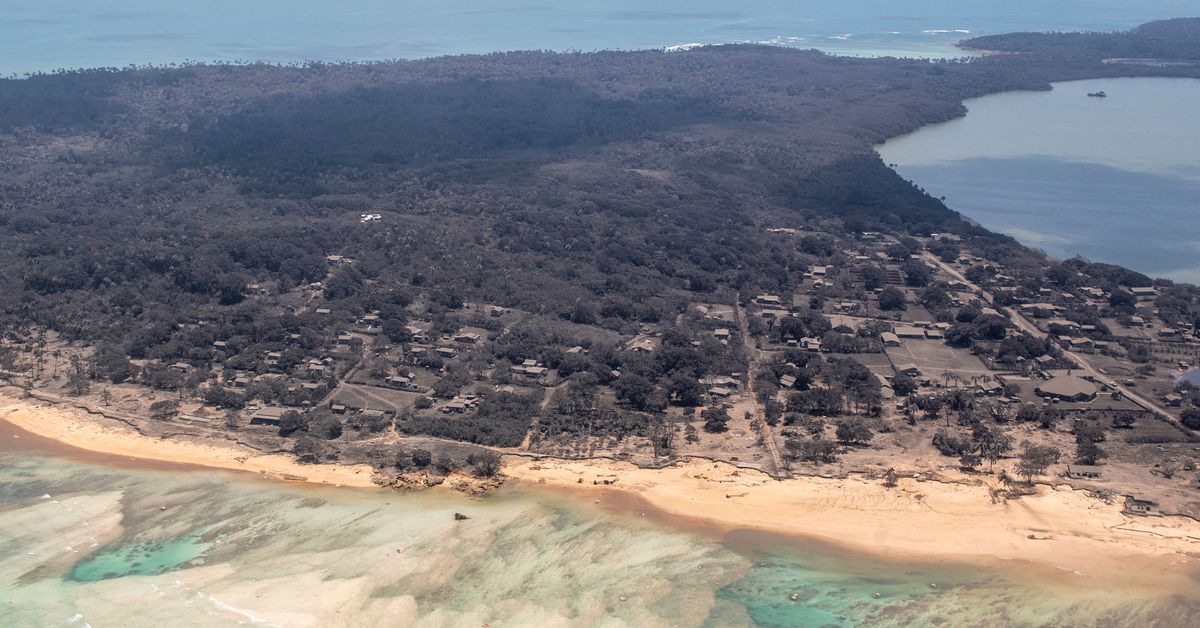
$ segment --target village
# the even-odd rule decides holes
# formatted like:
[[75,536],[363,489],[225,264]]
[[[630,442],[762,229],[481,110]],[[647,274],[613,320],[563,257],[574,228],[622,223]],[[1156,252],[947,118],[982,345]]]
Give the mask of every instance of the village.
[[280,294],[274,285],[249,284],[245,295],[284,313],[291,324],[224,335],[202,319],[181,330],[199,350],[178,361],[130,360],[126,377],[111,377],[103,357],[56,341],[53,334],[10,346],[15,353],[7,379],[42,400],[79,405],[136,423],[142,431],[212,437],[230,434],[263,450],[291,449],[304,461],[363,461],[401,473],[437,468],[444,473],[479,459],[480,452],[570,458],[607,457],[655,467],[688,457],[721,460],[778,477],[866,473],[882,478],[1001,473],[1002,479],[1065,482],[1126,503],[1129,512],[1200,514],[1200,502],[1193,501],[1200,441],[1187,424],[1200,399],[1191,367],[1200,360],[1200,344],[1194,324],[1160,315],[1161,286],[1107,286],[1080,273],[1058,285],[1038,287],[976,254],[953,233],[914,238],[868,232],[851,234],[787,227],[766,234],[795,246],[811,263],[787,273],[788,291],[744,293],[721,289],[665,322],[613,325],[585,324],[489,303],[437,303],[425,296],[360,313],[336,307],[323,297],[334,274],[355,264],[352,255],[328,255],[330,281],[302,285]]

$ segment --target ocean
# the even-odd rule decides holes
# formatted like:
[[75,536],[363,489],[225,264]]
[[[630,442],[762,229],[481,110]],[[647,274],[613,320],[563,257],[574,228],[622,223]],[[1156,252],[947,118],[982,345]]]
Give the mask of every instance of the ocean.
[[412,494],[381,490],[324,488],[269,482],[250,475],[113,464],[33,449],[4,431],[0,450],[0,611],[7,626],[292,626],[660,626],[735,627],[969,625],[1195,625],[1200,619],[1200,601],[1164,591],[1151,595],[1096,589],[1080,576],[1047,581],[1030,570],[979,565],[885,560],[814,542],[750,531],[718,532],[646,514],[634,501],[614,509],[566,493],[523,489],[477,499],[441,491]]
[[[1061,259],[1079,255],[1093,261],[1115,263],[1152,276],[1200,284],[1200,141],[1200,79],[1128,78],[1057,83],[1052,91],[1004,93],[966,101],[967,116],[895,138],[878,147],[881,156],[900,173],[969,218]],[[1086,96],[1102,90],[1106,99]]]
[[1151,20],[1196,14],[1195,0],[1011,0],[1006,2],[947,0],[751,0],[733,3],[726,0],[596,0],[589,2],[547,2],[540,0],[456,0],[448,3],[405,0],[170,0],[55,0],[40,2],[0,1],[0,75],[69,68],[179,63],[186,61],[263,61],[279,63],[407,58],[513,50],[546,49],[556,50],[643,49],[737,42],[755,42],[824,50],[835,54],[941,57],[963,56],[953,45],[967,36],[1031,30],[1123,30]]

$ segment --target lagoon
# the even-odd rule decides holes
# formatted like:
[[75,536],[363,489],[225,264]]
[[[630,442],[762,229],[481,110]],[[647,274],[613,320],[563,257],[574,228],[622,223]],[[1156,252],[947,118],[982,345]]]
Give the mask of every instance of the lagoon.
[[[883,159],[897,171],[972,220],[1061,259],[1079,255],[1093,261],[1115,263],[1157,277],[1200,284],[1200,79],[1121,78],[1055,83],[1052,91],[1004,93],[966,101],[966,117],[927,127],[876,147]],[[1086,96],[1099,90],[1109,94],[1105,99]]]
[[[650,516],[630,500],[599,504],[562,492],[521,488],[480,499],[439,491],[410,494],[382,490],[326,488],[266,482],[249,475],[123,462],[119,466],[32,449],[6,429],[0,432],[0,608],[9,626],[303,626],[700,626],[1078,625],[1104,621],[1127,625],[1195,625],[1200,619],[1200,602],[1190,592],[1097,590],[1083,574],[1050,578],[1023,567],[884,559],[801,539],[746,530],[721,533],[676,519]],[[471,518],[456,522],[456,511]]]

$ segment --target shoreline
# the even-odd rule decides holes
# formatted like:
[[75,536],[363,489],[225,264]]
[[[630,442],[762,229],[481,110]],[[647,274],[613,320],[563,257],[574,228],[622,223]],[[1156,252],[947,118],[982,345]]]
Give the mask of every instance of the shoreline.
[[993,504],[990,484],[980,478],[948,481],[902,477],[895,489],[885,489],[879,481],[856,473],[842,479],[807,476],[778,481],[762,473],[718,462],[690,460],[659,470],[641,469],[625,462],[544,460],[509,461],[504,470],[516,485],[587,494],[597,503],[628,511],[630,504],[648,509],[647,515],[674,525],[687,524],[722,534],[745,530],[813,541],[893,561],[937,562],[1008,567],[1018,563],[1076,585],[1106,581],[1125,589],[1138,588],[1163,593],[1165,587],[1200,593],[1200,522],[1181,516],[1140,517],[1123,513],[1118,503],[1109,504],[1066,485],[1038,485],[1038,494]]
[[[1038,494],[1007,501],[992,501],[993,479],[967,475],[950,481],[904,475],[893,490],[859,473],[840,478],[805,476],[779,481],[762,472],[710,460],[688,459],[658,470],[609,459],[570,460],[507,455],[504,463],[505,487],[565,494],[574,499],[589,499],[607,509],[721,537],[735,531],[751,531],[816,542],[886,559],[1010,567],[1017,562],[1077,584],[1107,581],[1124,589],[1142,588],[1159,593],[1186,587],[1200,595],[1200,522],[1183,516],[1142,517],[1123,513],[1119,503],[1108,504],[1068,485],[1038,485]],[[17,445],[22,449],[39,449],[89,462],[125,464],[162,469],[211,469],[249,473],[264,479],[339,487],[379,489],[369,465],[300,464],[285,454],[263,454],[238,445],[164,440],[143,435],[114,420],[110,426],[79,410],[0,396],[0,425],[10,426],[18,433],[2,435],[6,441],[31,436],[44,442]]]
[[42,402],[0,395],[0,422],[41,439],[53,449],[61,447],[93,462],[136,462],[144,468],[148,464],[160,467],[197,467],[254,474],[270,480],[356,488],[380,488],[372,480],[374,469],[367,465],[315,464],[301,464],[287,454],[267,454],[233,443],[214,443],[195,440],[165,440],[144,435],[114,420],[107,423],[82,411]]

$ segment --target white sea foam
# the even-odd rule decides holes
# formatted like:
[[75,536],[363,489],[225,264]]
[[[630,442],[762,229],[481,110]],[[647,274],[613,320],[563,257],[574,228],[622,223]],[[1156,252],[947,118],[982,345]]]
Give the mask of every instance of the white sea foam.
[[283,628],[281,625],[270,622],[256,616],[250,613],[223,602],[211,596],[198,591],[197,593],[202,595],[216,607],[221,610],[239,615],[244,618],[252,624],[262,624],[268,626],[276,626]]

